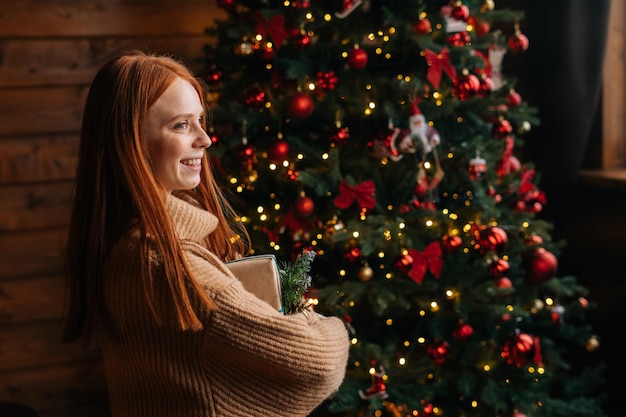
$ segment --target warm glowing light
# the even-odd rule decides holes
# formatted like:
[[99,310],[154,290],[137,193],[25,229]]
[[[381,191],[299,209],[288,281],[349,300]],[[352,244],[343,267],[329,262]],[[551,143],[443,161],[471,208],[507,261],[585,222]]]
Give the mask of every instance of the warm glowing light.
[[323,153],[321,157],[325,160],[329,158],[329,154],[327,153]]
[[385,253],[381,251],[378,253],[378,257],[380,258],[384,258],[385,257]]
[[431,220],[426,220],[425,224],[427,228],[428,227],[432,227],[434,224],[435,223]]
[[271,163],[269,166],[270,170],[274,171],[275,169],[276,171],[277,167],[275,163]]
[[483,370],[486,372],[489,372],[491,369],[490,365],[486,364],[483,366]]
[[310,91],[314,91],[316,87],[314,83],[312,82],[308,84],[308,88]]
[[[358,339],[356,338],[352,338],[351,340],[351,344],[354,345],[356,345],[358,343]],[[355,363],[356,366],[359,366],[357,365],[359,364]]]
[[329,14],[325,14],[324,16],[324,20],[328,22],[332,20],[332,16]]
[[393,324],[393,320],[390,318],[388,319],[387,319],[385,323],[387,324],[385,325],[391,326]]
[[358,238],[359,236],[360,235],[358,231],[354,231],[352,234],[352,235],[354,238]]
[[376,106],[375,102],[369,102],[368,107],[373,110],[374,108],[375,110]]
[[343,270],[339,270],[339,274],[340,276],[344,276],[346,275],[346,271],[342,269]]
[[425,161],[423,165],[426,170],[431,169],[432,165],[431,164],[429,161]]
[[547,306],[552,306],[554,304],[554,300],[551,298],[549,297],[545,299],[545,304],[549,305]]
[[417,342],[420,344],[424,344],[426,340],[425,339],[424,337],[418,337]]
[[400,364],[398,365],[404,366],[406,363],[406,358],[399,358],[398,363]]

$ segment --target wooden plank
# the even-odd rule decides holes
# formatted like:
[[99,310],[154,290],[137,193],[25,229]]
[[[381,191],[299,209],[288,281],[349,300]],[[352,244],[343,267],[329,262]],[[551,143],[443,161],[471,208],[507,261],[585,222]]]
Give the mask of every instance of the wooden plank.
[[52,366],[86,360],[101,360],[101,352],[95,348],[88,348],[81,342],[67,344],[61,342],[62,322],[57,320],[42,322],[37,322],[25,324],[4,326],[0,327],[0,374],[21,370]]
[[0,4],[0,37],[53,37],[82,36],[152,36],[167,34],[201,34],[208,26],[212,25],[215,18],[224,15],[223,10],[219,9],[216,1],[204,0],[185,0],[184,5],[178,0],[84,0],[80,1],[50,0],[43,2],[39,0],[3,0]]
[[107,398],[106,385],[102,361],[97,358],[89,361],[46,367],[41,367],[25,370],[23,369],[0,373],[0,397],[3,401],[27,405],[39,412],[58,409],[74,404],[106,404]]
[[[0,281],[0,335],[3,326],[36,321],[48,321],[62,318],[65,298],[65,290],[64,277],[60,274],[56,275],[32,278],[23,278]],[[0,337],[0,346],[3,344]]]
[[0,185],[31,182],[67,180],[73,179],[75,175],[75,167],[78,153],[79,133],[64,135],[30,136],[19,137],[0,138]]
[[67,226],[69,221],[70,203],[74,181],[63,181],[61,182],[54,182],[7,186],[0,186],[0,224],[0,232],[39,229],[47,227],[54,227]]
[[626,112],[626,9],[625,1],[611,1],[611,6],[608,31],[606,54],[603,69],[603,77],[605,81],[603,85],[602,112],[602,127],[603,135],[602,158],[602,169],[609,169],[622,168],[626,167],[626,120],[624,116]]
[[203,46],[212,41],[207,35],[195,35],[191,36],[176,36],[153,38],[79,38],[69,39],[65,38],[43,39],[6,39],[0,42],[0,87],[18,87],[31,86],[89,84],[96,72],[107,60],[121,51],[136,49],[154,53],[167,54],[183,59],[196,73],[202,69],[200,60]]
[[54,275],[60,273],[63,269],[63,254],[67,232],[65,228],[36,231],[9,233],[0,234],[0,281],[7,279],[38,276],[43,275]]
[[0,136],[29,135],[39,134],[76,132],[80,130],[82,114],[88,88],[87,86],[34,88],[22,89],[0,89]]

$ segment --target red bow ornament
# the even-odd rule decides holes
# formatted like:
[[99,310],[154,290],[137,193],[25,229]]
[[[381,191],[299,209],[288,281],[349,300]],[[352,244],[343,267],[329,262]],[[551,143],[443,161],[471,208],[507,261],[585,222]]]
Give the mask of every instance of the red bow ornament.
[[264,18],[260,12],[256,14],[257,21],[256,30],[262,37],[271,39],[276,49],[280,48],[288,36],[288,33],[285,28],[285,19],[283,15],[278,14],[273,16],[268,19]]
[[456,80],[456,71],[451,63],[448,49],[444,47],[439,53],[433,51],[429,49],[425,49],[425,58],[429,67],[426,76],[427,80],[437,89],[439,89],[443,71],[454,81]]
[[437,242],[432,242],[421,252],[414,249],[409,249],[407,254],[413,258],[413,262],[408,273],[409,277],[419,284],[421,284],[427,271],[431,272],[435,278],[439,278],[444,263],[442,257],[442,250],[440,244]]
[[342,180],[339,185],[340,194],[334,199],[335,206],[341,209],[346,209],[352,205],[355,199],[361,208],[373,209],[376,203],[375,196],[375,186],[373,180],[367,180],[355,186],[351,185],[344,180]]

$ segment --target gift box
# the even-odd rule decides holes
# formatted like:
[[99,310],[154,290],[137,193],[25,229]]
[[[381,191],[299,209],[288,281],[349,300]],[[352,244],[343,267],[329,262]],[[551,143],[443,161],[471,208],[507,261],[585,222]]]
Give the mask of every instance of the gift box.
[[277,310],[282,311],[281,285],[277,260],[274,255],[254,255],[225,263],[231,271],[239,280],[245,289],[257,296],[261,300],[265,301]]

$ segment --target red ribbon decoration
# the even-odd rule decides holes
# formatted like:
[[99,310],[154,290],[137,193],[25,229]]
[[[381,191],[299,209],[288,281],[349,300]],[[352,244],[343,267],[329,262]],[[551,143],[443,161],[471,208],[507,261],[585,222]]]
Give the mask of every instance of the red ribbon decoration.
[[510,173],[512,165],[511,158],[513,154],[514,144],[514,140],[511,136],[507,136],[505,140],[505,148],[503,152],[502,161],[502,173],[505,175]]
[[375,185],[373,180],[367,180],[358,185],[354,186],[351,185],[344,180],[342,180],[339,185],[340,194],[334,199],[335,206],[341,209],[346,209],[351,206],[354,201],[356,200],[361,208],[369,209],[373,209],[376,203],[375,196]]
[[444,263],[442,257],[442,250],[440,244],[436,241],[431,243],[421,252],[414,249],[409,249],[407,254],[413,258],[413,262],[408,273],[409,277],[419,284],[421,284],[427,271],[431,272],[435,278],[439,278]]
[[428,49],[425,50],[425,58],[429,68],[426,75],[427,80],[437,89],[439,89],[443,71],[454,81],[456,80],[456,71],[451,63],[448,49],[445,47],[438,53]]
[[269,37],[272,41],[276,49],[280,48],[288,36],[288,33],[285,28],[285,19],[283,15],[279,14],[273,16],[265,20],[261,13],[256,14],[257,22],[256,31],[263,37]]

